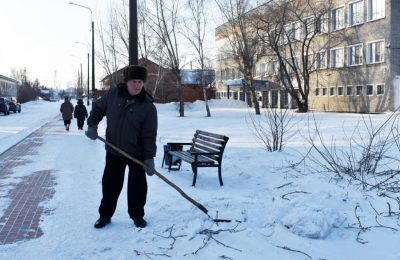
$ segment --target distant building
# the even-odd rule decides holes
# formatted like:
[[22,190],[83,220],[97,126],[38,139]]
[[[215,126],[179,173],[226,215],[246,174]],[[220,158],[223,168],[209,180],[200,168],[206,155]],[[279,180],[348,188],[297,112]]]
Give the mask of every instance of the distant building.
[[[148,76],[147,81],[145,84],[145,88],[154,98],[156,102],[162,103],[175,102],[179,101],[177,89],[177,80],[173,73],[170,70],[158,65],[152,61],[147,59],[140,59],[138,63],[142,66],[146,67],[148,71]],[[192,70],[182,69],[181,72],[184,102],[192,102],[198,100],[204,100],[203,90],[201,82],[201,70]],[[122,68],[114,73],[103,78],[102,83],[105,90],[117,86],[118,83],[123,82],[123,72],[125,68]],[[215,97],[215,92],[213,85],[215,78],[214,70],[204,70],[205,78],[206,91],[208,99]]]
[[17,97],[18,89],[18,81],[2,75],[0,75],[0,96],[6,96],[13,97]]

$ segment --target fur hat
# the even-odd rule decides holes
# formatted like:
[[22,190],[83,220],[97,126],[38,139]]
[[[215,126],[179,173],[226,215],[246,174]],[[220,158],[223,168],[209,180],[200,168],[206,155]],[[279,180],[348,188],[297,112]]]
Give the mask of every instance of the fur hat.
[[124,79],[125,83],[133,79],[140,80],[144,80],[142,81],[146,82],[147,76],[147,70],[145,67],[134,65],[129,65],[124,71]]

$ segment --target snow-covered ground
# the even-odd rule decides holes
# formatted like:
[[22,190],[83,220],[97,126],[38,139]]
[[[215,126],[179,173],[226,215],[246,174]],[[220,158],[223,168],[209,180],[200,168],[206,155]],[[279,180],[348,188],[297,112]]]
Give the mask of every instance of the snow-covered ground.
[[[127,213],[126,188],[121,194],[116,212],[110,225],[99,230],[93,228],[94,221],[99,217],[97,211],[101,196],[101,181],[105,153],[103,143],[87,139],[82,131],[78,131],[74,121],[70,132],[65,132],[58,111],[60,103],[38,101],[23,105],[23,113],[5,117],[0,115],[0,153],[46,122],[51,122],[48,131],[43,137],[44,143],[36,155],[26,155],[33,163],[13,169],[16,176],[0,180],[0,191],[4,195],[18,176],[24,176],[39,170],[53,170],[57,182],[53,198],[43,204],[52,214],[43,216],[41,226],[45,235],[36,239],[0,246],[0,259],[280,259],[400,259],[400,233],[388,228],[372,228],[360,234],[363,244],[356,241],[359,230],[349,226],[357,227],[359,219],[365,227],[380,225],[400,229],[399,217],[385,217],[375,213],[387,211],[387,203],[391,203],[394,211],[400,211],[392,201],[373,192],[362,192],[359,187],[347,182],[334,182],[326,174],[316,174],[304,168],[301,172],[289,171],[281,167],[299,159],[298,154],[307,151],[308,145],[300,134],[292,138],[283,152],[268,153],[253,135],[248,123],[249,115],[255,113],[241,102],[227,101],[210,101],[212,117],[207,118],[203,101],[186,105],[184,118],[179,118],[176,104],[157,105],[159,118],[158,149],[155,168],[209,210],[210,216],[225,219],[232,219],[230,223],[214,223],[202,212],[187,201],[178,193],[157,177],[148,177],[149,190],[145,218],[149,224],[145,229],[135,228]],[[189,141],[197,128],[230,136],[223,158],[223,187],[219,186],[216,168],[200,168],[195,188],[191,186],[192,174],[189,164],[183,164],[182,170],[169,172],[161,167],[164,144],[169,141]],[[344,137],[343,129],[350,130],[362,117],[357,114],[315,113],[315,117],[325,136],[339,140]],[[293,130],[307,128],[307,115],[295,114],[297,123]],[[373,115],[372,121],[378,123],[383,121],[388,115]],[[7,206],[8,201],[4,200],[0,202],[0,214]],[[104,136],[105,124],[99,127],[100,134]],[[354,212],[358,205],[357,218]]]

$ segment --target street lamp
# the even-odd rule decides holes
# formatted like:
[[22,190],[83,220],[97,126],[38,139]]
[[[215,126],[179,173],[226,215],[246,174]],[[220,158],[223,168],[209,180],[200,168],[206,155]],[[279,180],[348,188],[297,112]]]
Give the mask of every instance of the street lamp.
[[[89,96],[90,92],[89,87],[89,51],[87,51],[87,106],[89,106]],[[84,43],[80,42],[74,42],[77,44],[81,44],[86,46],[86,47],[88,46]]]
[[91,21],[92,39],[92,103],[95,98],[95,69],[94,52],[94,23],[92,15],[92,11],[89,7],[78,4],[71,2],[69,2],[69,4],[84,8],[89,10],[91,15]]
[[76,58],[79,59],[80,63],[80,74],[78,69],[78,90],[79,88],[78,94],[78,98],[79,96],[80,98],[79,93],[83,93],[83,81],[82,74],[83,76],[82,67],[82,63],[80,57],[71,54],[71,56]]

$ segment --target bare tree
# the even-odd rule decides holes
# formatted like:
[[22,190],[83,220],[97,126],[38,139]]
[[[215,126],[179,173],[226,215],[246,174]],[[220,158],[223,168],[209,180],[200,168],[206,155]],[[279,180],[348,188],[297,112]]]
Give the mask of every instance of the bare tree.
[[207,117],[210,117],[211,115],[208,103],[205,80],[205,74],[204,76],[206,65],[205,63],[206,57],[204,50],[204,42],[206,30],[207,16],[205,10],[205,0],[187,0],[187,5],[190,12],[190,19],[184,23],[186,29],[184,33],[183,33],[185,37],[195,49],[197,56],[197,61],[200,66],[201,72],[201,82],[203,90],[203,94],[205,102],[206,107]]
[[253,25],[251,14],[247,12],[251,9],[250,0],[215,0],[221,12],[227,21],[220,32],[224,39],[228,41],[228,48],[224,51],[227,58],[233,61],[244,76],[245,86],[244,94],[246,92],[246,88],[249,88],[252,98],[252,103],[255,109],[255,114],[260,115],[260,110],[253,79],[254,79],[254,71],[258,56],[259,48],[258,38]]
[[179,53],[178,34],[179,18],[178,14],[179,4],[179,0],[152,0],[152,8],[149,8],[148,17],[149,25],[153,31],[161,41],[165,52],[165,60],[164,62],[171,71],[177,80],[177,86],[179,101],[179,109],[180,117],[184,117],[184,111],[183,90],[181,82],[181,59]]
[[271,1],[261,6],[254,15],[254,20],[260,42],[266,47],[266,56],[270,54],[271,60],[277,61],[278,79],[282,86],[291,96],[297,104],[300,112],[307,112],[309,108],[310,78],[311,74],[317,71],[319,65],[323,58],[319,52],[328,41],[324,41],[320,39],[316,42],[316,37],[322,32],[327,32],[328,24],[328,16],[331,6],[331,0],[318,1],[312,0],[282,0],[278,1]]

